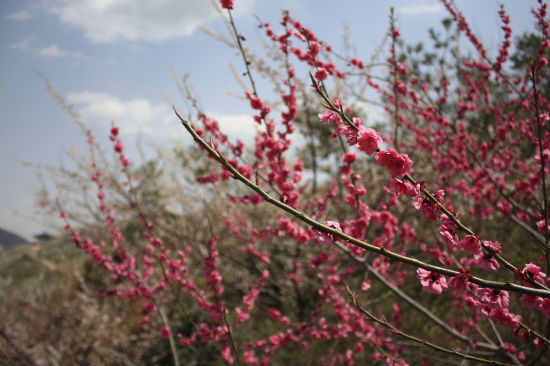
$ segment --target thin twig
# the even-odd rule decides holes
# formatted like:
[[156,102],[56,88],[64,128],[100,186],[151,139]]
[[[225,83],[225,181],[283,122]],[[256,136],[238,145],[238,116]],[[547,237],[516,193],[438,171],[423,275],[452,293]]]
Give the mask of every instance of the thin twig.
[[380,319],[376,317],[360,305],[354,293],[353,294],[347,285],[346,286],[347,291],[354,305],[357,309],[371,320],[389,329],[393,333],[433,349],[437,351],[449,354],[463,359],[494,365],[501,365],[512,366],[512,364],[497,362],[499,361],[490,360],[465,354],[452,349],[445,348],[403,332],[392,325],[385,319]]
[[[472,343],[471,339],[465,336],[450,326],[436,315],[406,294],[397,287],[393,285],[373,267],[364,260],[367,258],[359,258],[352,254],[350,250],[341,243],[336,243],[337,246],[357,261],[363,264],[367,269],[371,273],[380,281],[394,293],[426,316],[432,321],[444,330],[453,336],[467,343]],[[475,344],[481,348],[482,348],[494,351],[499,349],[496,345],[482,342],[479,342]]]

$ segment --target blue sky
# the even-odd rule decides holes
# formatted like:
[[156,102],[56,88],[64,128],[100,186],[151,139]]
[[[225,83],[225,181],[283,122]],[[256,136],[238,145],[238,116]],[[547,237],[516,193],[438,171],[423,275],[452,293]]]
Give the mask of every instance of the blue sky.
[[[140,133],[156,141],[165,141],[168,137],[184,139],[185,135],[162,95],[166,95],[177,103],[181,100],[171,75],[171,69],[180,78],[188,72],[205,110],[215,115],[230,133],[239,134],[248,128],[246,104],[235,101],[228,93],[242,94],[242,89],[234,81],[228,65],[232,63],[240,70],[242,64],[235,52],[198,29],[204,27],[220,33],[225,33],[225,25],[209,0],[3,0],[0,4],[0,148],[0,226],[29,238],[44,230],[55,231],[44,227],[34,215],[34,192],[40,188],[33,169],[21,165],[22,161],[40,165],[58,165],[68,160],[62,156],[70,146],[80,146],[83,142],[78,129],[55,103],[44,88],[44,83],[38,73],[45,75],[69,102],[73,103],[97,136],[106,136],[112,119],[121,127],[127,146]],[[448,12],[435,0],[371,0],[337,1],[315,0],[235,0],[237,26],[251,48],[258,47],[255,13],[264,21],[277,23],[282,9],[289,9],[294,19],[299,19],[337,50],[341,49],[344,22],[349,24],[352,40],[357,46],[358,54],[365,60],[379,43],[387,29],[390,5],[396,8],[398,25],[405,41],[413,43],[426,39],[428,27],[437,27]],[[464,0],[455,2],[469,20],[472,28],[494,56],[502,35],[497,13],[498,2],[491,0]],[[536,0],[509,0],[503,2],[512,19],[515,36],[533,25],[530,9],[536,6]]]

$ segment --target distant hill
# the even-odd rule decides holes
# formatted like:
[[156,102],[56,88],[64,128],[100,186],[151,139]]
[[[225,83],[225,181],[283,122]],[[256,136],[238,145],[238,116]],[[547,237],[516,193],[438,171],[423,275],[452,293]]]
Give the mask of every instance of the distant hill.
[[0,246],[4,249],[8,249],[15,246],[22,244],[26,244],[29,242],[23,238],[15,234],[0,228]]

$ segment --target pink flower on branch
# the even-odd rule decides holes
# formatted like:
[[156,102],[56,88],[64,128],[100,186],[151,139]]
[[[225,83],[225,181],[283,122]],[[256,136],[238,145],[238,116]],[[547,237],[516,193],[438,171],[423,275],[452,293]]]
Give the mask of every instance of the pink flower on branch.
[[430,292],[437,294],[441,294],[444,290],[448,288],[446,280],[444,276],[436,272],[432,272],[418,267],[417,272],[417,278],[419,279],[422,286],[425,291]]
[[406,195],[412,197],[418,196],[420,192],[420,185],[418,184],[415,186],[410,183],[410,182],[398,179],[399,178],[392,178],[390,181],[390,188],[396,193],[400,195]]
[[375,153],[383,142],[382,138],[378,132],[371,128],[365,128],[362,126],[359,127],[358,138],[357,143],[360,150],[364,152],[368,155],[371,155]]
[[449,286],[454,290],[464,292],[467,290],[469,281],[472,276],[469,271],[462,268],[460,268],[460,273],[457,275],[449,279]]
[[121,141],[117,141],[114,146],[114,150],[119,153],[121,153],[123,150],[123,143]]
[[[532,279],[537,282],[540,283],[544,284],[545,279],[547,275],[543,272],[542,272],[540,267],[532,263],[528,263],[523,270],[522,273],[525,276]],[[529,282],[525,280],[522,282],[526,285],[530,283]]]
[[233,9],[234,4],[234,0],[220,0],[220,1],[222,8],[227,9]]
[[461,249],[465,251],[473,254],[477,254],[481,252],[482,251],[481,240],[478,235],[466,235],[458,244]]
[[377,163],[381,166],[386,166],[391,174],[395,176],[403,176],[406,174],[411,172],[413,163],[407,154],[399,154],[395,149],[390,149],[386,151],[380,151],[376,153],[376,159]]
[[500,309],[507,308],[509,304],[509,295],[507,291],[496,289],[480,288],[482,289],[478,289],[478,294],[481,301],[483,303],[491,308],[496,309]]
[[493,254],[489,253],[480,252],[474,256],[474,258],[477,262],[477,266],[487,271],[492,271],[496,270],[500,267],[498,263],[494,257]]
[[323,113],[318,114],[318,118],[324,123],[333,123],[337,124],[342,123],[342,121],[338,113],[335,112],[330,110],[328,110]]
[[[314,236],[313,237],[314,240],[322,244],[329,245],[333,243],[337,239],[335,239],[333,234],[326,232],[323,231],[319,229],[313,229]],[[341,231],[343,231],[342,230],[338,222],[334,221],[327,221],[323,224],[336,230]]]
[[315,78],[318,80],[323,81],[327,79],[328,75],[328,73],[326,69],[321,67],[316,71],[315,76]]

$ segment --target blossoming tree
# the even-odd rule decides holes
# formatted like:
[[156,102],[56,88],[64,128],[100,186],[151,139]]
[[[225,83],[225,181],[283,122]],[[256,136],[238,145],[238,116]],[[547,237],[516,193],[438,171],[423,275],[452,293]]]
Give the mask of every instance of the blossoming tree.
[[[148,208],[140,191],[139,174],[123,151],[122,132],[114,125],[110,134],[122,178],[102,172],[100,162],[92,159],[88,172],[96,187],[99,213],[110,239],[98,242],[80,235],[66,209],[60,213],[75,244],[91,255],[111,276],[113,283],[102,295],[144,299],[142,325],[158,328],[175,364],[220,359],[230,364],[408,364],[464,361],[470,364],[530,364],[548,361],[550,318],[548,195],[550,144],[547,56],[550,46],[547,4],[540,1],[533,14],[540,36],[529,66],[515,73],[507,63],[512,41],[511,21],[503,6],[499,13],[504,36],[496,57],[491,57],[462,14],[447,0],[442,1],[458,30],[471,42],[473,55],[442,56],[437,68],[406,53],[392,10],[388,35],[389,55],[382,64],[364,59],[343,57],[285,10],[277,27],[258,21],[270,50],[265,59],[245,47],[246,37],[240,34],[232,16],[233,0],[219,1],[232,32],[232,45],[243,59],[244,97],[258,125],[252,147],[226,137],[216,121],[201,111],[187,87],[181,87],[194,112],[191,119],[174,107],[175,115],[200,149],[193,152],[202,165],[190,170],[212,199],[201,210],[177,217],[160,198],[161,213]],[[380,122],[361,116],[360,107],[375,92],[386,113]],[[117,218],[114,200],[108,198],[113,186],[129,207],[125,218]],[[278,97],[269,101],[256,86],[256,77],[272,81]],[[192,238],[189,220],[198,215],[209,225]],[[449,39],[435,51],[457,51],[455,34],[449,29]],[[140,223],[132,238],[120,228],[131,221]],[[95,141],[88,131],[90,157],[98,155]],[[187,351],[200,348],[214,351],[199,355]],[[417,347],[426,347],[432,351],[418,354]]]

